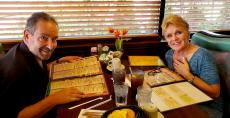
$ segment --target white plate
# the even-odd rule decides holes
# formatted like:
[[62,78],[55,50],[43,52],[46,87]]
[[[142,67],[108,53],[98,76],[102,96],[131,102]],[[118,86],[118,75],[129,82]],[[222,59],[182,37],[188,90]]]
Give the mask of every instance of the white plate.
[[[110,71],[112,71],[112,66],[111,65],[107,65],[106,69]],[[123,65],[121,65],[122,69],[125,69],[125,66]]]
[[[84,113],[88,111],[95,112],[106,112],[103,110],[91,110],[85,109],[81,109],[80,113],[78,117],[79,118],[85,118],[87,117],[83,115]],[[164,118],[163,114],[160,112],[158,112],[158,114],[157,118]]]

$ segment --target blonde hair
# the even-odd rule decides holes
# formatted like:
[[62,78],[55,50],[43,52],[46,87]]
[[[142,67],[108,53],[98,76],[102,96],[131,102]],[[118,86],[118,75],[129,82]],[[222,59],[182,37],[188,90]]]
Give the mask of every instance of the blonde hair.
[[187,30],[188,33],[189,31],[189,25],[182,17],[178,15],[171,14],[167,16],[166,16],[163,21],[161,26],[162,30],[162,35],[164,35],[166,28],[170,25],[176,25],[174,26],[185,28],[183,29]]

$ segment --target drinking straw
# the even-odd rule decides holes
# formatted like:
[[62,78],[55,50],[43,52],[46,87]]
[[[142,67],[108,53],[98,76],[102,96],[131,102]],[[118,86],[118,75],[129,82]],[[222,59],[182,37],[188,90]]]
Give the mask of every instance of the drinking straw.
[[130,73],[132,76],[133,73],[131,67],[129,66]]

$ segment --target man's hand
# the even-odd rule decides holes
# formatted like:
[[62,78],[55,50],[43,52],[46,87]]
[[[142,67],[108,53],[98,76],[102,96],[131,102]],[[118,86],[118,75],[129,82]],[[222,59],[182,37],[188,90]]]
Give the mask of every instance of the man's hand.
[[80,99],[84,97],[83,93],[82,93],[75,88],[68,88],[50,95],[44,99],[36,103],[26,107],[21,110],[18,115],[18,118],[34,118],[41,117],[53,108],[54,106],[67,103],[74,101],[80,100]]
[[76,56],[67,56],[63,57],[57,60],[59,63],[70,62],[74,62],[74,61],[82,59],[82,57]]
[[84,94],[77,89],[75,88],[67,88],[63,90],[52,94],[48,97],[51,97],[54,103],[55,102],[57,105],[62,104],[63,104],[71,102],[81,100],[79,99],[84,98]]
[[47,64],[48,71],[50,71],[51,66],[52,64],[61,63],[70,62],[74,62],[74,61],[82,59],[82,57],[76,56],[67,56],[63,57],[57,60],[51,62]]

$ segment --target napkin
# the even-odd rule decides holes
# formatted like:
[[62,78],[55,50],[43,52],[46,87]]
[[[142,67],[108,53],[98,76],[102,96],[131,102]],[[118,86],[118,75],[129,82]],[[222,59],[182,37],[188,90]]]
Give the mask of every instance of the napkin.
[[81,109],[80,114],[79,112],[78,118],[87,118],[86,114],[85,116],[84,114],[88,112],[89,113],[97,113],[95,114],[99,113],[97,114],[102,114],[106,111],[102,110],[97,110],[85,109]]

